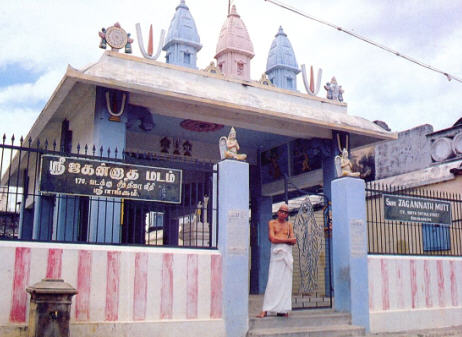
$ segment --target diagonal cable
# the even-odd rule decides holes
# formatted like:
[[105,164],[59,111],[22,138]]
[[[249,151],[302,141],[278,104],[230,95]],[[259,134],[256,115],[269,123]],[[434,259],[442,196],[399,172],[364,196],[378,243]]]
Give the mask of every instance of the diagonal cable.
[[445,76],[449,81],[454,80],[462,83],[462,79],[459,78],[449,73],[426,64],[419,61],[381,44],[375,42],[367,38],[352,32],[341,27],[320,19],[316,18],[297,9],[281,2],[276,0],[264,0],[278,6],[300,15],[304,17],[328,26],[342,32],[361,40],[372,45],[416,64],[420,66],[441,74]]

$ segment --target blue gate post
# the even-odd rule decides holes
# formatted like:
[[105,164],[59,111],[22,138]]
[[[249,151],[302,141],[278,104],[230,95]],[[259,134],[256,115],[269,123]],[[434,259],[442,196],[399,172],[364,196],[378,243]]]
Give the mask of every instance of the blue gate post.
[[248,305],[249,281],[249,167],[247,163],[234,160],[225,160],[218,163],[218,246],[223,258],[223,309],[225,324],[226,336],[244,337],[248,329]]
[[335,294],[334,307],[338,311],[351,313],[353,324],[365,327],[368,332],[370,328],[369,319],[368,269],[367,230],[365,184],[364,180],[358,178],[344,177],[332,181],[332,199],[333,233],[332,241],[333,247],[333,277]]

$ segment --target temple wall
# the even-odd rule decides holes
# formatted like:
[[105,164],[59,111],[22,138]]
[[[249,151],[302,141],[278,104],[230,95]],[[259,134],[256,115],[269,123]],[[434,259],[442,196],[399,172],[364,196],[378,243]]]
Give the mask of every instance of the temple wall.
[[79,292],[73,299],[71,313],[71,336],[113,336],[117,334],[125,336],[146,336],[155,331],[157,336],[224,336],[224,321],[222,315],[222,256],[218,251],[138,247],[127,247],[22,242],[0,242],[0,254],[3,260],[3,271],[0,276],[2,286],[0,290],[0,335],[23,336],[28,320],[29,296],[24,289],[44,278],[61,278],[76,288]]
[[462,325],[462,258],[450,257],[383,256],[369,256],[368,258],[369,281],[369,294],[370,328],[372,332],[398,331],[437,328]]

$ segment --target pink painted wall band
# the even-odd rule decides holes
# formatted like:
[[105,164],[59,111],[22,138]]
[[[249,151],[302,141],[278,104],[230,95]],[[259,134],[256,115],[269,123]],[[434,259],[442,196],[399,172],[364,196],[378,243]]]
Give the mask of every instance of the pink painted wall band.
[[198,255],[194,254],[188,254],[187,259],[187,281],[186,314],[186,319],[196,319],[198,316]]
[[147,289],[148,285],[148,253],[136,253],[135,258],[134,290],[133,313],[133,320],[138,321],[145,320],[146,316]]
[[31,248],[16,247],[15,254],[14,275],[12,289],[12,300],[10,312],[10,321],[16,323],[24,323],[26,319],[27,295],[26,288],[29,284],[30,266]]
[[162,280],[161,293],[160,316],[161,319],[172,319],[173,313],[173,254],[167,253],[163,254],[162,261]]
[[75,316],[77,321],[88,321],[90,318],[90,303],[91,281],[92,257],[91,251],[83,250],[79,250],[78,256],[77,279],[77,287],[78,293],[76,296]]
[[110,251],[107,254],[107,275],[106,296],[105,317],[106,321],[118,321],[119,291],[120,269],[120,252]]
[[49,249],[48,251],[47,270],[46,274],[46,278],[59,279],[61,278],[62,266],[62,256],[63,250],[61,249]]
[[223,288],[222,281],[222,255],[212,255],[211,258],[211,306],[210,317],[215,319],[222,318],[222,286]]
[[388,265],[388,261],[384,259],[381,259],[381,263],[382,281],[382,300],[383,310],[387,310],[390,309],[390,303],[389,284]]

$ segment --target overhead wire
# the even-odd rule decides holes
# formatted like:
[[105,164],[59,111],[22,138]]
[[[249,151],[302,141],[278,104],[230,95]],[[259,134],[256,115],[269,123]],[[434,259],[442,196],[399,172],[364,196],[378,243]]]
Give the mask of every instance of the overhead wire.
[[414,63],[420,66],[443,75],[447,78],[448,82],[452,80],[462,83],[462,79],[449,73],[431,66],[401,53],[386,46],[378,43],[360,35],[336,25],[310,15],[300,10],[276,0],[264,0],[266,1],[300,15],[304,17],[335,29],[374,46]]

